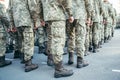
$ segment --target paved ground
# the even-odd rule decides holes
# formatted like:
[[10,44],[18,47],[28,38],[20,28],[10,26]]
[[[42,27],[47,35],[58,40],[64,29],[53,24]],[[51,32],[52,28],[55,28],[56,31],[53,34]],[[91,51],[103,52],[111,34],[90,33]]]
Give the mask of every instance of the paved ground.
[[[90,65],[87,67],[80,69],[75,68],[76,66],[76,61],[74,65],[70,66],[69,66],[66,64],[68,59],[68,55],[65,55],[64,58],[64,66],[69,69],[73,69],[74,73],[74,75],[70,77],[64,78],[55,79],[53,76],[54,72],[54,68],[52,67],[48,67],[46,64],[46,59],[47,57],[42,54],[37,54],[37,47],[35,47],[35,53],[34,57],[33,62],[37,63],[39,66],[40,67],[36,70],[31,72],[25,73],[24,70],[24,65],[22,64],[20,64],[20,60],[18,58],[17,60],[13,59],[13,54],[7,54],[6,56],[7,58],[5,59],[9,59],[12,60],[13,64],[9,66],[2,68],[0,68],[0,80],[120,80],[120,32],[119,28],[115,33],[115,36],[110,42],[103,45],[103,46],[104,47],[99,50],[101,51],[95,54],[92,54],[84,58],[88,61],[89,61]],[[75,62],[76,60],[76,55],[75,57]]]

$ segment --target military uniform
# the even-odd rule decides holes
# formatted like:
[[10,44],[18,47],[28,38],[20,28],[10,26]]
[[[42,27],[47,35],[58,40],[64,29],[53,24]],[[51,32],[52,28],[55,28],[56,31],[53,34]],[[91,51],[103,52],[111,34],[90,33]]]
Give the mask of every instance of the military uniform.
[[[6,16],[5,10],[5,6],[0,2],[0,67],[3,67],[11,64],[12,62],[8,60],[5,60],[5,56],[6,44],[6,37],[7,35],[5,31],[6,23],[9,24],[7,23],[9,23]],[[6,22],[6,21],[7,21],[8,22]]]
[[113,20],[113,22],[112,26],[113,24],[112,29],[112,38],[114,35],[114,29],[116,26],[116,18],[117,14],[116,9],[112,7]]
[[93,8],[92,17],[93,24],[92,29],[92,38],[93,48],[93,52],[96,53],[100,39],[99,37],[100,35],[99,36],[100,30],[100,24],[99,26],[100,22],[100,8],[99,1],[97,0],[91,0],[91,4],[93,5],[92,8]]
[[12,24],[14,20],[15,27],[16,27],[19,34],[18,35],[21,40],[22,48],[21,52],[24,54],[25,66],[25,72],[26,72],[36,69],[38,66],[36,64],[32,64],[31,59],[32,55],[33,57],[34,45],[34,39],[33,30],[33,26],[37,25],[35,24],[37,15],[36,10],[36,5],[35,7],[36,2],[32,0],[10,0],[10,5],[9,3],[10,11],[9,9],[10,13],[14,16],[10,16],[10,20]]
[[53,58],[55,66],[55,72],[54,77],[58,78],[59,77],[64,77],[72,75],[74,73],[70,70],[64,69],[62,65],[62,61],[63,57],[62,57],[64,45],[65,45],[65,23],[66,17],[64,11],[65,13],[66,9],[70,17],[71,14],[72,16],[70,9],[71,0],[39,0],[42,2],[42,6],[41,11],[43,8],[43,12],[40,13],[43,14],[43,20],[48,23],[47,33],[48,35],[48,44],[50,45],[48,45],[50,53],[53,55]]
[[[46,21],[44,26],[39,25],[41,26],[37,28],[39,29],[37,31],[38,35],[38,43],[39,49],[39,53],[45,53],[43,54],[47,55],[48,59],[47,57],[47,65],[49,66],[53,66],[54,62],[53,64],[53,58],[51,53],[50,52],[50,44],[52,43],[48,42],[48,36],[49,30],[50,32],[48,25],[50,24],[47,22]],[[39,10],[37,10],[39,14],[39,19],[40,25],[41,23],[43,20],[42,21],[43,17],[43,12],[41,8],[43,7],[41,6],[42,4],[41,0],[36,0],[38,4],[37,3],[38,9]],[[42,14],[41,15],[41,13],[42,13]]]
[[112,10],[112,6],[109,2],[109,11],[108,24],[108,39],[109,41],[112,37],[112,30],[113,24],[112,26],[113,22],[113,15]]
[[109,39],[111,39],[113,35],[114,31],[114,28],[116,20],[115,21],[116,12],[112,5],[113,4],[110,5],[111,13],[109,13],[110,17],[110,28],[111,26],[109,33],[110,37],[109,35]]
[[40,11],[39,4],[40,6],[39,0],[36,0],[37,4],[36,3],[37,7],[37,12],[38,16],[36,21],[36,25],[37,29],[35,32],[36,32],[36,37],[38,40],[39,53],[43,53],[45,51],[43,51],[45,39],[45,35],[44,28],[45,27],[41,26],[40,15]]
[[73,61],[74,49],[76,46],[77,61],[77,66],[75,67],[79,68],[84,67],[88,65],[88,62],[86,65],[83,60],[84,58],[85,48],[85,44],[86,28],[86,24],[85,24],[87,20],[87,18],[90,18],[91,16],[90,12],[91,14],[90,2],[87,0],[73,0],[72,4],[73,3],[72,11],[73,9],[73,16],[75,19],[73,23],[69,25],[71,26],[67,27],[69,28],[68,33],[68,47],[69,57],[68,64],[73,64]]
[[86,24],[86,31],[85,44],[85,56],[89,55],[88,50],[89,52],[90,40],[90,25]]
[[104,42],[104,28],[103,19],[103,15],[100,15],[100,25],[101,27],[100,34],[101,32],[100,36],[101,34],[101,39],[100,40],[102,45]]
[[100,48],[102,44],[103,39],[104,41],[103,35],[104,31],[103,20],[103,4],[102,0],[98,0],[97,2],[99,5],[98,4],[99,14],[99,20],[100,18],[99,27],[99,37],[98,48]]
[[105,25],[104,32],[104,38],[105,42],[107,42],[110,36],[111,28],[110,23],[111,25],[111,20],[110,16],[113,14],[111,14],[112,12],[112,8],[111,10],[110,3],[108,2],[103,2],[104,4],[104,20],[105,22],[104,27]]
[[15,23],[14,19],[13,21],[14,17],[12,9],[12,5],[13,7],[12,1],[9,1],[8,16],[9,14],[10,24],[10,28],[11,32],[10,32],[12,36],[12,37],[14,40],[14,58],[21,58],[21,54],[23,57],[22,48],[22,43],[21,45],[22,42],[22,38],[18,36],[20,36],[18,31],[16,27],[15,28]]
[[93,38],[92,33],[92,21],[89,29],[89,50],[91,53],[93,49],[93,45],[92,42],[93,44],[92,36]]

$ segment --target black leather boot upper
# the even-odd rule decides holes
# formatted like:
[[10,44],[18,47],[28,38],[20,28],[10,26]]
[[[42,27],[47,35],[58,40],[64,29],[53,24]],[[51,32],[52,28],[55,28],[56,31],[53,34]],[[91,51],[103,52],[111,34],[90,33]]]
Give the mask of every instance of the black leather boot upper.
[[2,67],[12,64],[12,62],[8,60],[5,60],[5,56],[1,56],[0,59],[0,67]]

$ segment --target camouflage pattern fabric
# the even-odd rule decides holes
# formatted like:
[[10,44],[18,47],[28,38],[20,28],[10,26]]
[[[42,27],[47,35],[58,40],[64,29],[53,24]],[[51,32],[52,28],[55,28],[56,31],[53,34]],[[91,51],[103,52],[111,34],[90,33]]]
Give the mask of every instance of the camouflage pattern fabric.
[[50,53],[54,54],[53,55],[53,58],[55,59],[53,59],[56,64],[60,62],[61,60],[62,62],[63,47],[64,49],[65,41],[65,21],[54,21],[52,22],[52,21],[47,23],[49,23],[50,30],[49,28],[48,39],[48,45],[49,43],[48,47],[50,51]]
[[6,45],[6,36],[5,27],[5,23],[2,22],[2,18],[6,17],[5,13],[6,15],[5,10],[5,6],[4,5],[0,3],[0,56],[4,56],[5,55]]
[[74,48],[76,47],[77,56],[84,58],[85,47],[85,43],[86,29],[86,25],[85,25],[87,18],[90,18],[91,14],[90,14],[92,10],[90,8],[91,6],[89,1],[87,0],[73,0],[73,4],[72,8],[73,12],[73,17],[75,18],[75,22],[74,20],[73,24],[67,25],[69,26],[68,29],[69,27],[68,32],[68,52],[74,52]]
[[21,52],[24,53],[25,58],[24,56],[25,61],[30,60],[31,58],[32,55],[33,57],[34,46],[34,42],[33,31],[33,27],[37,26],[36,25],[35,23],[37,19],[38,15],[37,10],[36,12],[37,8],[37,5],[35,1],[36,0],[10,0],[9,3],[9,10],[10,18],[10,22],[14,24],[11,25],[17,27],[18,35],[19,39],[20,38],[22,45],[22,47]]
[[23,52],[25,57],[24,56],[25,61],[32,59],[31,58],[32,55],[33,57],[34,47],[34,40],[33,29],[31,27],[21,26],[23,27],[18,27],[17,29],[19,33],[18,36],[22,41],[21,40],[22,47],[21,52]]
[[105,27],[104,32],[105,30],[105,35],[104,35],[107,39],[109,37],[111,32],[111,28],[110,23],[111,25],[111,20],[110,16],[112,15],[112,11],[111,6],[109,2],[104,2],[104,18],[106,21]]
[[53,59],[56,65],[57,64],[61,61],[62,61],[63,47],[64,49],[65,41],[65,25],[66,17],[65,13],[67,13],[70,17],[72,14],[70,9],[71,7],[71,0],[39,0],[42,5],[41,7],[40,5],[40,10],[41,14],[39,15],[43,15],[40,17],[44,19],[43,20],[47,22],[48,25],[47,30],[48,34],[47,32],[48,38],[48,44],[47,42],[48,46],[47,44],[48,49],[53,56]]

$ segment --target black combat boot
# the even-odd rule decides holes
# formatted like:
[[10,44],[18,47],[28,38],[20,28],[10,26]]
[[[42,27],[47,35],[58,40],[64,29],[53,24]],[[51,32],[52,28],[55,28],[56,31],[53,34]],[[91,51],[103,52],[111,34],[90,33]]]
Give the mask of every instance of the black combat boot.
[[92,52],[93,48],[91,41],[89,47],[89,52]]
[[47,41],[45,41],[44,44],[44,53],[43,54],[47,56],[48,55],[47,48],[48,48],[47,45]]
[[103,42],[99,41],[98,46],[98,48],[102,48],[102,45],[101,47],[102,43]]
[[37,53],[41,54],[41,53],[47,56],[46,47],[40,46],[39,47],[39,52]]
[[80,68],[85,67],[89,65],[88,63],[83,60],[83,58],[79,57],[77,57],[77,66],[75,67]]
[[73,57],[74,53],[73,52],[69,52],[69,57],[68,64],[70,65],[74,63],[74,55]]
[[108,43],[107,37],[104,38],[104,43]]
[[14,47],[12,43],[10,46],[9,44],[9,49],[13,51],[14,49]]
[[114,32],[112,32],[112,37],[114,37]]
[[88,46],[85,51],[84,57],[85,56],[86,56],[90,55],[89,48]]
[[14,50],[10,50],[9,45],[6,47],[6,49],[5,53],[12,53],[13,51]]
[[47,63],[48,66],[54,66],[53,58],[52,54],[48,54]]
[[[21,53],[20,60],[21,58],[21,64],[25,64],[26,60],[25,62],[24,55],[24,53]],[[31,59],[32,59],[32,58],[31,57]]]
[[25,72],[28,72],[34,70],[38,68],[38,65],[37,64],[33,64],[32,61],[33,60],[27,60],[29,61],[25,61]]
[[39,46],[39,53],[38,51],[39,54],[44,53],[44,47],[43,46]]
[[107,41],[108,39],[108,41],[112,39],[112,36],[108,36]]
[[66,77],[73,75],[73,71],[72,70],[68,70],[66,69],[62,66],[62,62],[57,63],[59,64],[55,64],[55,71],[54,76],[55,78]]
[[0,67],[2,67],[12,64],[12,62],[8,60],[5,60],[5,56],[1,56],[0,59]]
[[105,44],[104,43],[104,39],[101,40],[101,45]]
[[21,52],[18,50],[17,49],[14,53],[14,59],[19,58],[21,58]]
[[98,47],[98,45],[94,44],[93,45],[93,53],[99,52]]

